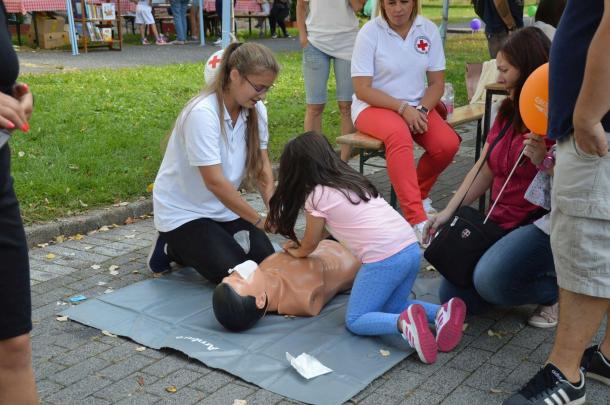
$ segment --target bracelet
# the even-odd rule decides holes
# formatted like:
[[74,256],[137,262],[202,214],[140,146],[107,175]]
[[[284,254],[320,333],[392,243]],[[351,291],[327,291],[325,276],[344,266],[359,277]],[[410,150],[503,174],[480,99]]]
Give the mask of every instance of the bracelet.
[[402,102],[397,112],[401,117],[408,106],[409,104],[406,102]]
[[252,224],[256,227],[260,224],[263,218],[261,218],[263,217],[259,215],[259,216],[256,222]]

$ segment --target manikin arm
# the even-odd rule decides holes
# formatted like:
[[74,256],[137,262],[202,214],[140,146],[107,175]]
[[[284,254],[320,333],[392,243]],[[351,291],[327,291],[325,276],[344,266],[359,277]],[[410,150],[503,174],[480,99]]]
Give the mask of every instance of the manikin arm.
[[325,218],[316,217],[306,212],[306,227],[304,237],[300,242],[300,246],[293,241],[288,241],[284,246],[285,251],[294,257],[299,258],[306,257],[316,249],[320,241],[324,238],[325,232]]

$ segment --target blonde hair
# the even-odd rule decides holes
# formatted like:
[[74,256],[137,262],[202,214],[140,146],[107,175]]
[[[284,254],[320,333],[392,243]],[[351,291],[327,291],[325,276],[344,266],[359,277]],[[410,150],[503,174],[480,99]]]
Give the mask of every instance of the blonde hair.
[[[224,51],[221,64],[215,79],[204,87],[200,94],[190,100],[177,119],[175,126],[177,132],[181,131],[185,119],[199,101],[214,92],[218,102],[218,112],[221,131],[225,142],[227,141],[224,125],[225,112],[224,101],[224,93],[229,89],[231,82],[230,74],[233,69],[237,70],[241,77],[271,72],[275,75],[279,74],[280,67],[271,50],[260,44],[251,42],[247,43],[231,43]],[[246,181],[251,182],[261,177],[263,165],[260,149],[259,120],[257,109],[254,107],[249,109],[248,117],[246,123],[246,145],[247,149],[246,168]]]
[[[382,5],[385,0],[377,0],[376,3],[375,11],[374,15],[377,16],[381,16],[385,21],[389,23],[386,12]],[[412,23],[420,12],[420,1],[418,0],[411,0],[414,4],[411,15],[409,18]],[[399,1],[401,0],[396,0]]]

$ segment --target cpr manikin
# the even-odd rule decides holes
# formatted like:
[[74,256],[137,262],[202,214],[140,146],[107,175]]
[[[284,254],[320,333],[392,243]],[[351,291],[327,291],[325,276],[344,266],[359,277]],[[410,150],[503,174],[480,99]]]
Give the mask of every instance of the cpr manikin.
[[325,240],[320,243],[315,251],[307,257],[298,259],[284,252],[274,254],[268,257],[257,266],[254,262],[248,261],[237,266],[215,289],[213,299],[213,307],[216,318],[226,328],[233,331],[241,331],[250,328],[267,312],[276,312],[283,315],[306,316],[314,316],[320,313],[325,304],[331,300],[337,293],[350,289],[361,264],[347,249],[337,242]]

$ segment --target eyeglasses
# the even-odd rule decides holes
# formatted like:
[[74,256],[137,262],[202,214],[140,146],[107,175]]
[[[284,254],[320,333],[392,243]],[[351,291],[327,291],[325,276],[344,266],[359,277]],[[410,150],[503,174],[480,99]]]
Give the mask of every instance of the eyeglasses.
[[252,83],[247,77],[248,76],[243,76],[244,78],[252,87],[257,93],[258,94],[262,94],[266,93],[272,89],[273,87],[273,85],[269,86],[266,86],[262,85],[258,86]]

